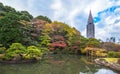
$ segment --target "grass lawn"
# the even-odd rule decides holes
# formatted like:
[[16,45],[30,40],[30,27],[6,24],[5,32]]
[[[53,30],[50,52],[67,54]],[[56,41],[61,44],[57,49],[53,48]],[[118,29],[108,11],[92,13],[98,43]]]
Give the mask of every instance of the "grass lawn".
[[117,62],[119,58],[104,58],[107,62],[112,63],[117,63]]

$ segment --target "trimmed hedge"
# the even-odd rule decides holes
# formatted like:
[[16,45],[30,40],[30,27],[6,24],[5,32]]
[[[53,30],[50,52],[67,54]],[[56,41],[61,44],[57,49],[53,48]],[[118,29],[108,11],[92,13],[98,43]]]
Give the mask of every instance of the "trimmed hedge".
[[120,58],[120,52],[109,51],[108,53],[108,57]]

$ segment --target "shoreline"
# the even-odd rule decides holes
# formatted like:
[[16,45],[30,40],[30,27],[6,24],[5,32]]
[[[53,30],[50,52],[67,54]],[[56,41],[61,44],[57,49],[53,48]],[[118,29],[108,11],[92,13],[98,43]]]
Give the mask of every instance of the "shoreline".
[[24,60],[16,61],[12,61],[0,60],[0,63],[3,64],[19,64],[30,63],[34,63],[38,61],[39,60],[35,60],[31,59],[29,60]]
[[94,60],[95,61],[95,65],[96,64],[107,67],[109,68],[120,72],[120,64],[112,62],[108,62],[103,58],[99,58]]

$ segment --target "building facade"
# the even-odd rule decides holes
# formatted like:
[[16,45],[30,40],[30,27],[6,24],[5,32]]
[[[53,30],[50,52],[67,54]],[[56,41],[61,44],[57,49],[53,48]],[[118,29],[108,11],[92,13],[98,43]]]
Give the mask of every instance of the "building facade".
[[87,24],[87,38],[95,38],[95,28],[92,15],[91,11],[90,11]]

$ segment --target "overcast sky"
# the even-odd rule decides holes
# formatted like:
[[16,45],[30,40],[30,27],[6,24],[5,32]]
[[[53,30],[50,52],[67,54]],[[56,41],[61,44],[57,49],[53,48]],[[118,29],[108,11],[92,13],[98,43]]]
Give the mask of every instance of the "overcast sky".
[[8,5],[13,7],[17,10],[21,11],[22,10],[27,10],[29,12],[35,17],[39,15],[44,15],[49,17],[52,21],[56,20],[59,21],[64,22],[73,27],[74,27],[80,31],[82,35],[86,36],[86,29],[87,21],[90,9],[92,11],[93,19],[94,19],[95,29],[95,35],[97,39],[107,40],[105,39],[112,36],[116,36],[114,37],[119,38],[120,36],[120,0],[0,0],[4,5]]

